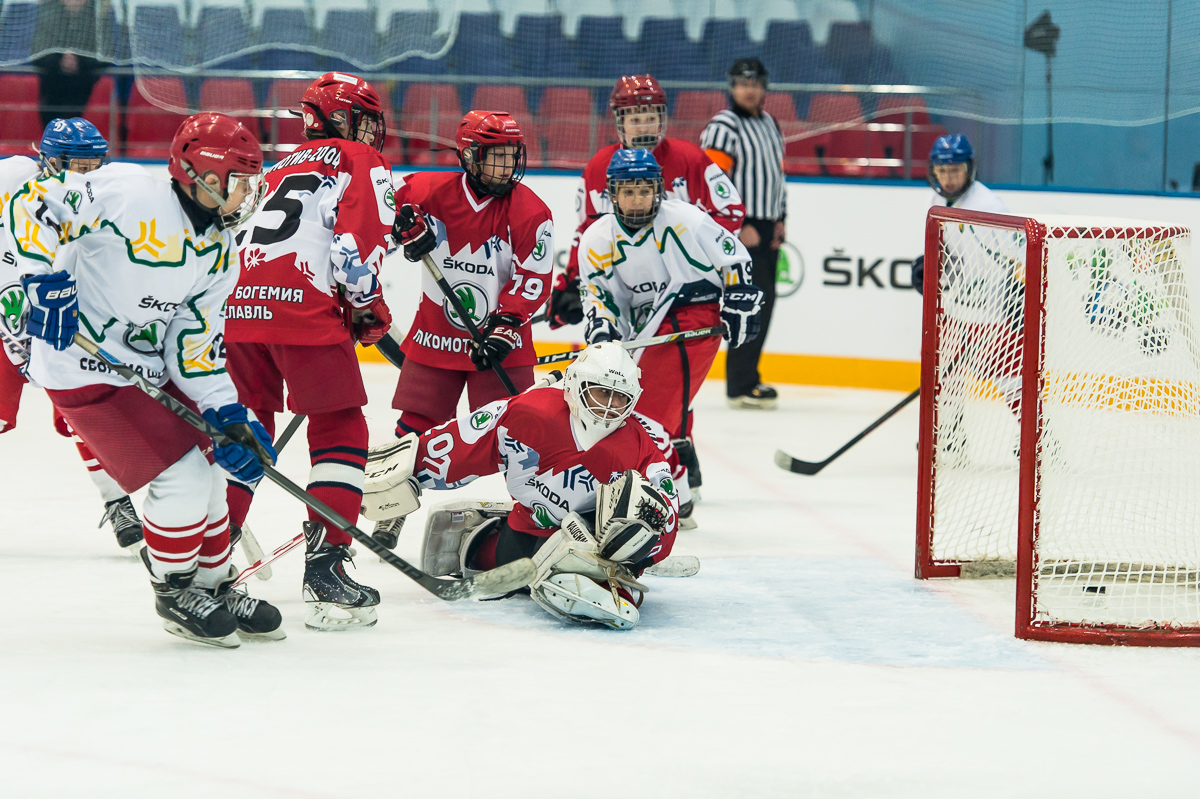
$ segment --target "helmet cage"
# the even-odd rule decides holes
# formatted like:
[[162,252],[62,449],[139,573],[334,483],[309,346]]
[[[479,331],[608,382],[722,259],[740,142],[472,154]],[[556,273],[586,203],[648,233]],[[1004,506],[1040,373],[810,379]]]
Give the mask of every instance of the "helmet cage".
[[343,136],[329,117],[314,102],[302,100],[302,106],[311,111],[320,123],[326,138],[343,139],[366,143],[363,138],[367,132],[363,125],[363,120],[368,118],[374,120],[376,127],[373,141],[368,145],[382,153],[386,138],[386,120],[382,114],[353,102],[349,107],[347,123],[349,135]]
[[[642,392],[640,381],[640,370],[618,343],[603,343],[589,346],[567,369],[563,382],[564,394],[570,412],[582,427],[585,435],[593,443],[619,428],[633,411]],[[601,401],[592,393],[595,388],[609,389],[614,394],[606,401]],[[618,393],[627,400],[622,408],[615,407],[614,400]]]
[[[631,106],[617,106],[613,108],[614,118],[619,141],[624,149],[641,149],[654,150],[662,141],[665,136],[667,123],[667,108],[665,104],[656,103]],[[643,132],[632,136],[626,133],[626,116],[639,115],[657,112],[659,120],[657,132],[648,134]]]
[[[975,180],[976,174],[976,163],[974,157],[965,161],[957,160],[930,161],[927,168],[927,180],[930,186],[941,196],[951,203],[957,200],[969,190]],[[936,176],[935,167],[963,164],[968,168],[966,178],[962,186],[958,191],[951,193],[945,190]]]
[[[489,144],[476,141],[472,142],[458,151],[460,164],[466,173],[472,186],[481,193],[499,197],[506,196],[523,179],[527,164],[527,150],[524,142],[498,142]],[[517,148],[513,169],[506,181],[486,181],[483,176],[496,177],[488,171],[493,168],[486,164],[487,151],[493,147],[513,146]]]
[[[635,179],[609,179],[606,184],[606,189],[613,208],[614,213],[622,224],[631,230],[638,230],[653,221],[657,214],[664,196],[664,182],[662,178],[650,179],[640,177]],[[618,187],[625,185],[634,185],[647,184],[654,188],[654,198],[649,211],[628,212],[624,211],[618,201]]]
[[[195,171],[190,163],[181,159],[180,164],[193,183],[193,195],[198,191],[202,191],[219,204],[213,213],[221,229],[235,228],[246,222],[253,214],[265,195],[266,185],[261,172],[255,174],[232,172],[228,173],[223,193],[217,192]],[[243,201],[231,211],[225,213],[221,210],[236,190],[239,182],[245,180],[247,190]],[[217,174],[211,171],[204,174]]]

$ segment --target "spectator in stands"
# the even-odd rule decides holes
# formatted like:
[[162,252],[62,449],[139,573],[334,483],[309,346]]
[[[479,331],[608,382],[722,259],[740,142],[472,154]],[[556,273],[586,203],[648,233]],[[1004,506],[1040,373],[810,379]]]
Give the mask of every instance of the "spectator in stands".
[[81,117],[92,90],[106,64],[96,56],[111,49],[111,34],[107,0],[41,0],[33,40],[33,52],[42,54],[33,61],[40,77],[39,101],[42,124],[47,125],[55,118]]
[[737,59],[729,71],[731,105],[712,118],[702,134],[701,145],[712,160],[729,174],[745,205],[746,215],[739,237],[752,256],[752,283],[763,290],[760,336],[737,348],[730,348],[727,358],[727,401],[731,407],[769,409],[777,406],[777,391],[762,383],[758,367],[774,304],[778,251],[785,238],[786,199],[783,166],[784,143],[778,123],[763,108],[767,87],[768,72],[758,58]]

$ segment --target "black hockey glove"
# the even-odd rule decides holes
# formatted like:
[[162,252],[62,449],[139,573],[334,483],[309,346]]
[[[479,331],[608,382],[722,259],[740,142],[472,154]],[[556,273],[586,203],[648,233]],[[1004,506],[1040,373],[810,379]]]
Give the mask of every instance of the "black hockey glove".
[[478,371],[484,371],[491,368],[492,364],[502,362],[520,342],[520,328],[523,323],[520,317],[510,313],[497,312],[489,315],[480,331],[483,340],[482,345],[475,341],[470,342],[468,355]]
[[417,263],[436,248],[436,236],[429,226],[424,215],[419,206],[411,204],[405,204],[397,211],[393,225],[392,234],[398,246],[402,246],[406,259]]
[[553,288],[550,296],[549,323],[550,329],[556,329],[563,326],[578,324],[583,321],[583,313],[580,289],[580,280],[576,278],[567,282],[564,289]]
[[729,343],[729,348],[736,348],[754,340],[760,333],[760,321],[759,314],[761,310],[763,293],[762,289],[752,285],[735,284],[725,288],[720,314],[724,328],[724,337]]
[[918,256],[912,263],[911,270],[911,282],[914,289],[918,294],[923,295],[924,263],[924,254]]

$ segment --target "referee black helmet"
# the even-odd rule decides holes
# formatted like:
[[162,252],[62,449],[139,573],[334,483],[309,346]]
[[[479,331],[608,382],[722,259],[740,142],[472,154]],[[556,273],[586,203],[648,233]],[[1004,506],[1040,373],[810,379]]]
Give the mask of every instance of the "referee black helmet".
[[738,58],[727,73],[731,83],[738,79],[751,79],[761,81],[765,89],[767,83],[768,73],[762,62],[755,58]]

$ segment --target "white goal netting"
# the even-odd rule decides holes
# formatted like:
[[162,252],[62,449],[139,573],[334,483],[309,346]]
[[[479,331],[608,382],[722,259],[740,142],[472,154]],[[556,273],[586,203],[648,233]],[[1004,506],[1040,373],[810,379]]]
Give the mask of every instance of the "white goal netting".
[[1200,629],[1200,351],[1190,298],[1190,233],[1186,228],[1084,218],[1011,219],[1012,224],[971,218],[969,212],[953,212],[958,218],[932,222],[930,264],[937,263],[938,290],[926,309],[927,347],[923,384],[933,412],[923,414],[923,507],[929,516],[918,521],[919,570],[925,576],[957,573],[1017,573],[1019,629],[1024,615],[1030,628],[1101,631]]

